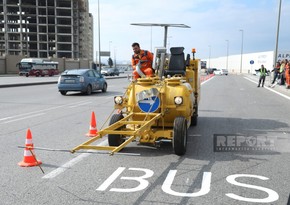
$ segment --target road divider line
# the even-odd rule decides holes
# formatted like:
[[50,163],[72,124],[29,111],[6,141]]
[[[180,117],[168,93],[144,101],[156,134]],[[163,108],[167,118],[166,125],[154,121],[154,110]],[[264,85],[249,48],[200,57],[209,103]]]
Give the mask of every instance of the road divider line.
[[[83,153],[81,154],[69,161],[64,164],[60,167],[56,169],[55,169],[41,178],[45,179],[51,179],[59,175],[72,167],[76,164],[81,161],[85,158],[91,155],[93,153]],[[107,141],[103,141],[96,146],[104,146],[108,145]]]
[[1,118],[0,121],[8,120],[9,119],[14,118],[12,117],[4,117],[6,118]]
[[[17,119],[17,120],[21,118],[19,117],[30,115],[28,116],[34,115],[32,114],[39,115],[37,114],[43,112],[57,109],[70,106],[73,106],[77,104],[84,103],[89,103],[87,102],[93,103],[90,101],[82,101],[80,102],[72,103],[64,105],[57,106],[44,109],[30,112],[26,113],[19,114],[17,115],[9,116],[4,118],[0,118],[0,121],[4,121],[8,119],[18,118]],[[27,119],[25,118],[27,117],[23,118],[21,119]]]
[[74,105],[70,106],[69,107],[69,108],[73,108],[85,105],[93,103],[90,101],[90,102],[86,102]]
[[[264,86],[264,88],[281,96],[289,100],[290,100],[290,97],[275,90],[266,86]],[[247,77],[243,77],[246,79],[256,84],[257,84],[257,82]]]
[[14,119],[13,120],[5,121],[1,123],[0,124],[5,124],[17,121],[30,118],[35,117],[46,114],[47,113],[39,113],[32,115],[20,118]]
[[2,121],[8,119],[14,118],[18,118],[22,116],[28,116],[26,115],[36,114],[42,112],[51,110],[59,108],[66,106],[68,105],[62,105],[64,106],[59,106],[51,108],[44,109],[31,112],[25,113],[20,114],[7,117],[3,118],[0,119],[0,121]]
[[55,177],[64,172],[68,169],[72,167],[74,165],[81,161],[85,158],[89,156],[90,155],[92,154],[90,153],[83,153],[79,155],[73,159],[69,161],[60,167],[54,170],[42,177],[44,179],[50,179]]

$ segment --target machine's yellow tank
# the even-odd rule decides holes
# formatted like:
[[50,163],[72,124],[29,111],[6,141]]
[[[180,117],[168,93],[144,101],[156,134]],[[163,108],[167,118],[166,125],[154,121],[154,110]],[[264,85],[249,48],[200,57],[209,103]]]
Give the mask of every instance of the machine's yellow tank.
[[[136,82],[129,91],[128,105],[129,105],[128,111],[139,112],[149,112],[160,113],[164,109],[164,118],[163,122],[156,122],[160,127],[161,123],[165,126],[172,126],[176,116],[183,116],[189,121],[193,111],[194,96],[192,86],[181,77],[172,77],[165,80],[159,84],[153,81],[155,79],[149,80],[141,79]],[[148,103],[148,105],[151,109],[145,108],[143,103]],[[140,119],[133,119],[136,120],[142,120]],[[176,96],[178,99],[175,100]]]

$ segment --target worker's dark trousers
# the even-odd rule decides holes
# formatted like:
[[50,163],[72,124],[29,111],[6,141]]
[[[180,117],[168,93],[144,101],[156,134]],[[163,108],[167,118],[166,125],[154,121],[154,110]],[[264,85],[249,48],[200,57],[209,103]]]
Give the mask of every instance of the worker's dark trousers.
[[262,86],[263,88],[266,76],[260,76],[259,81],[259,82],[258,86],[259,88],[262,81]]
[[273,84],[274,84],[278,76],[278,73],[274,73],[274,77],[272,83]]

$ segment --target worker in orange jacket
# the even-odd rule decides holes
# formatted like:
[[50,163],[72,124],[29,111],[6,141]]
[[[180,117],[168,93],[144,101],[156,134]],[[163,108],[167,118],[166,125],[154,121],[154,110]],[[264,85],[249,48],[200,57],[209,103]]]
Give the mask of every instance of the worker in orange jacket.
[[[153,54],[149,51],[140,49],[140,47],[139,43],[136,43],[136,42],[132,44],[132,46],[134,53],[132,56],[132,60],[131,61],[132,63],[134,79],[140,78],[141,75],[141,77],[144,76],[151,77],[153,74],[152,64],[153,60]],[[140,70],[138,72],[138,68],[135,67],[140,66]],[[140,62],[140,65],[137,64]]]
[[286,87],[287,89],[290,88],[290,62],[289,60],[285,66],[285,73],[286,83]]

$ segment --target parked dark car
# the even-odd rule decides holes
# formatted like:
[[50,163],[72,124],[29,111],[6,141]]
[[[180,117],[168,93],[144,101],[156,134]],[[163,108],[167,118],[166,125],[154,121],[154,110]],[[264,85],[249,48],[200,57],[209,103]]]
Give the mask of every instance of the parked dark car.
[[119,73],[120,75],[119,69],[115,68],[112,68],[112,70],[111,75],[113,76],[117,75],[115,76],[119,76]]
[[101,72],[102,75],[107,76],[111,76],[113,71],[112,68],[106,67],[102,67]]
[[114,75],[119,76],[120,73],[118,69],[116,68],[103,67],[101,71],[101,74],[105,76],[116,76]]
[[59,92],[63,95],[66,95],[68,91],[78,91],[84,93],[88,95],[95,91],[100,90],[103,92],[107,92],[107,83],[104,77],[93,69],[73,69],[71,70],[67,70],[62,73],[58,80],[58,88]]
[[209,74],[213,74],[216,69],[217,71],[217,68],[207,68],[206,73]]

